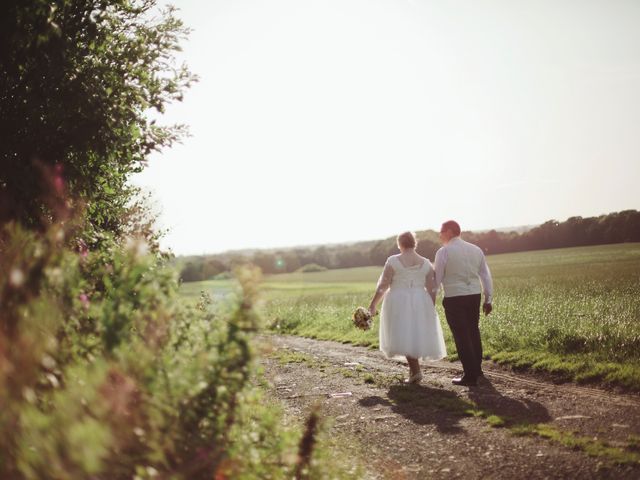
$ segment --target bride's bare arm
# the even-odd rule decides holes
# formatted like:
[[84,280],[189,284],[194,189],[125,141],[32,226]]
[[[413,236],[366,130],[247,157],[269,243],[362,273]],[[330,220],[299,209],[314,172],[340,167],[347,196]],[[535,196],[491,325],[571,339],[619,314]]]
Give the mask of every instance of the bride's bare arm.
[[383,297],[390,286],[393,276],[394,271],[389,261],[387,261],[383,270],[382,274],[380,275],[374,295],[370,303],[369,310],[372,315],[375,315],[377,305]]

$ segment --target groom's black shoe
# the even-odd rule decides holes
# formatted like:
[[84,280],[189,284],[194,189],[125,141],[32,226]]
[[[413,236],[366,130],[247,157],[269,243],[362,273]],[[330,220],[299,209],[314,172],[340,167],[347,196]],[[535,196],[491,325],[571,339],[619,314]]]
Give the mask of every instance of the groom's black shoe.
[[455,385],[464,386],[477,386],[477,379],[471,378],[467,376],[462,376],[464,377],[456,378],[452,379],[452,383]]

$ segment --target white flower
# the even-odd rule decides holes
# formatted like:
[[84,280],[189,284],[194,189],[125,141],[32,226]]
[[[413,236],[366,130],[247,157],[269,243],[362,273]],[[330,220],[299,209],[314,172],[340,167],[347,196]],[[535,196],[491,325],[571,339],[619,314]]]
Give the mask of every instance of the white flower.
[[25,279],[25,276],[23,272],[18,268],[13,268],[10,273],[10,275],[9,279],[10,283],[13,287],[17,288],[21,287],[24,283]]
[[36,402],[37,398],[33,389],[26,387],[23,390],[23,396],[27,402],[32,403],[32,404]]
[[157,476],[159,472],[155,468],[151,466],[147,466],[146,471],[150,478],[151,477],[155,477]]
[[43,366],[47,369],[51,370],[56,367],[56,363],[55,359],[50,356],[46,354],[42,358],[41,362],[42,366]]
[[62,269],[58,267],[54,267],[56,268],[50,268],[46,269],[46,273],[51,283],[55,285],[60,285],[63,283],[64,279]]

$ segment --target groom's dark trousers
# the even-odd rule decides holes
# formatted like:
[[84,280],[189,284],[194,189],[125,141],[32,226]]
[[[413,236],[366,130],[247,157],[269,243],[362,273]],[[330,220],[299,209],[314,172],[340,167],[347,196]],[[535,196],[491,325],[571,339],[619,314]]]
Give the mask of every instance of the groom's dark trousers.
[[481,371],[482,353],[482,347],[479,328],[481,294],[468,295],[451,297],[444,297],[443,302],[446,318],[453,335],[457,351],[463,367],[465,377],[472,379],[477,379]]

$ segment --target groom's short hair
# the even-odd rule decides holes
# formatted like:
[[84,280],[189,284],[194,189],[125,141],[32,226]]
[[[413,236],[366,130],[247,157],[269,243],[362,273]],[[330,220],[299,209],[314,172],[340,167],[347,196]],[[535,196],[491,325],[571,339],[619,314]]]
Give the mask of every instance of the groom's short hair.
[[448,220],[450,221],[447,221],[442,224],[441,231],[443,232],[447,230],[451,231],[454,235],[455,236],[459,236],[461,233],[461,229],[459,225],[456,221],[452,220]]

